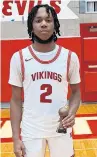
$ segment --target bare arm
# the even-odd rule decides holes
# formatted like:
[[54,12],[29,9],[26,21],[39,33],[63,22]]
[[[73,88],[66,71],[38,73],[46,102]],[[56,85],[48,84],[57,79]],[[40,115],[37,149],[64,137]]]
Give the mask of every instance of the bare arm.
[[20,125],[22,118],[22,100],[21,96],[22,92],[22,88],[21,87],[13,86],[12,87],[12,96],[10,104],[10,114],[11,124],[12,130],[12,134],[14,145],[14,152],[16,157],[24,157],[26,153],[25,152],[25,147],[23,143],[20,139]]
[[74,84],[70,85],[72,93],[70,98],[69,101],[69,114],[76,114],[77,111],[79,107],[80,103],[80,98],[81,100],[80,95],[80,84]]
[[10,116],[11,122],[12,132],[13,140],[19,139],[20,133],[20,126],[22,115],[22,98],[21,100],[22,88],[21,87],[13,86],[12,87],[12,95],[10,105]]
[[64,128],[72,127],[75,123],[75,116],[80,104],[80,85],[78,84],[72,84],[74,85],[70,85],[72,92],[69,102],[69,111],[68,116],[63,119],[62,122]]

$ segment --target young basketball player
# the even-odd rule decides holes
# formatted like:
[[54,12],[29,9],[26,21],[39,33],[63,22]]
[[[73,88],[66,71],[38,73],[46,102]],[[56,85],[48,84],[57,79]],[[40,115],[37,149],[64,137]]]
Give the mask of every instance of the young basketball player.
[[[79,63],[77,55],[73,51],[72,53],[68,50],[56,44],[57,35],[60,35],[60,25],[55,10],[51,6],[47,5],[36,5],[31,11],[28,16],[27,27],[28,25],[28,33],[33,43],[29,46],[13,54],[10,65],[10,75],[9,82],[12,86],[12,94],[10,110],[11,114],[11,121],[12,131],[14,146],[14,152],[17,157],[45,157],[45,152],[46,144],[47,142],[50,152],[50,157],[74,157],[73,144],[71,135],[72,127],[75,122],[75,115],[78,109],[80,102],[80,89],[79,85],[80,81],[79,68]],[[60,117],[59,112],[60,108],[65,107],[67,104],[68,82],[70,85],[72,93],[69,101],[68,108],[68,114],[62,118]],[[21,98],[22,88],[24,91],[24,108],[22,113],[22,102]],[[59,119],[61,119],[61,124],[65,131],[58,130],[59,124]],[[20,126],[21,128],[21,139],[20,136]]]

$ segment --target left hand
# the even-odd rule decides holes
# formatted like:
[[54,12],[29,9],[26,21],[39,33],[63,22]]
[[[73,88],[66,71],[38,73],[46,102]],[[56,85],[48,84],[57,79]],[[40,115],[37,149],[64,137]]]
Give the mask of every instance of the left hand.
[[71,114],[70,114],[62,120],[62,124],[64,128],[66,128],[73,127],[73,126],[75,123],[75,115]]

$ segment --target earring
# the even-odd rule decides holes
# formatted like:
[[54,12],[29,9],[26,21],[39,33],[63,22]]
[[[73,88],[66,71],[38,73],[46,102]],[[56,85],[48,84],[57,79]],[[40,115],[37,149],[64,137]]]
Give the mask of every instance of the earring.
[[53,36],[54,41],[58,40],[57,39],[56,33],[54,31]]

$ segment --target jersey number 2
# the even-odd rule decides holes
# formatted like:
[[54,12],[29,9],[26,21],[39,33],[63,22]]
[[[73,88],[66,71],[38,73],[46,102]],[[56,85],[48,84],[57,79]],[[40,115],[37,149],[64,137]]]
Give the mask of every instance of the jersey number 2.
[[47,99],[46,96],[49,96],[52,92],[52,86],[49,84],[42,84],[40,88],[40,90],[45,90],[46,88],[46,92],[42,93],[40,96],[40,102],[45,103],[51,103],[53,101],[51,99]]

